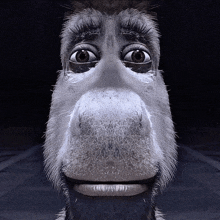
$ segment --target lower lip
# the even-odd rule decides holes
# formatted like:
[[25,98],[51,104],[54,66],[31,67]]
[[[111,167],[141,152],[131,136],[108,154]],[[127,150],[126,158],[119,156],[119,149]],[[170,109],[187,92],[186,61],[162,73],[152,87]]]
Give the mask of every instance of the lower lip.
[[77,184],[74,186],[74,190],[82,194],[89,196],[133,196],[144,192],[147,191],[147,186],[143,184]]

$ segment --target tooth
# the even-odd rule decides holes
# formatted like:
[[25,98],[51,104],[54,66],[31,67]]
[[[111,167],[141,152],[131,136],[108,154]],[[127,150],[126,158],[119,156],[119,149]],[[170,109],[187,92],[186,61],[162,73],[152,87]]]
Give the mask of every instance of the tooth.
[[115,184],[110,185],[106,184],[99,184],[95,185],[83,184],[78,184],[80,185],[75,185],[74,189],[80,193],[91,196],[130,196],[138,194],[143,192],[147,190],[147,186],[145,185],[137,184],[131,185]]

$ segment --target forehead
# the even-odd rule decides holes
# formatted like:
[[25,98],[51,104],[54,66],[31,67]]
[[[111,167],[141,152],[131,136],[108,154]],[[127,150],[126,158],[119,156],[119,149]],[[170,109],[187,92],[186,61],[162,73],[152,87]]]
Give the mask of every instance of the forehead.
[[150,31],[157,35],[157,29],[154,21],[153,20],[151,15],[141,12],[135,9],[128,9],[124,10],[117,14],[109,15],[106,13],[89,8],[82,11],[76,14],[74,14],[68,17],[68,21],[65,23],[62,37],[65,37],[65,33],[72,32],[72,34],[78,35],[83,32],[89,32],[93,31],[97,33],[101,32],[105,28],[105,23],[111,20],[112,25],[116,28],[120,30],[129,30],[135,32],[139,34],[146,34]]
[[99,11],[91,8],[87,8],[82,11],[71,15],[66,18],[71,22],[75,23],[88,22],[92,21],[96,23],[100,21],[104,18],[118,18],[120,22],[121,21],[125,21],[129,19],[136,20],[140,20],[140,22],[147,22],[151,20],[152,19],[152,15],[145,13],[141,12],[136,9],[131,8],[129,9],[124,10],[118,13],[112,14],[108,14],[105,12]]

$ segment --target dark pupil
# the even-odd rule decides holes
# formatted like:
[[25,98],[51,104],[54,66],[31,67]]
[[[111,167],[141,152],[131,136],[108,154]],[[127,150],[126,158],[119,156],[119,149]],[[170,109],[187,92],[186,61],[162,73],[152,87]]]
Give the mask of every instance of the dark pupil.
[[144,61],[145,60],[145,56],[143,52],[139,50],[137,50],[132,53],[132,58],[133,62],[135,62],[139,63]]
[[89,60],[89,53],[87,51],[83,50],[79,51],[78,51],[76,55],[76,61],[79,62],[88,62]]

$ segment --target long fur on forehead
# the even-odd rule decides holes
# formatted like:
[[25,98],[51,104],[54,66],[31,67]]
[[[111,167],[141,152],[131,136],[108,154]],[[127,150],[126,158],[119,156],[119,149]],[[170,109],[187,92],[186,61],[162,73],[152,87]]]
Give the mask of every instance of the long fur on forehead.
[[77,13],[87,8],[92,8],[99,11],[109,14],[119,13],[120,11],[125,10],[129,8],[133,8],[146,13],[152,13],[151,9],[158,6],[158,4],[160,4],[162,0],[70,0],[71,6],[68,8],[71,10],[67,15],[70,13]]

